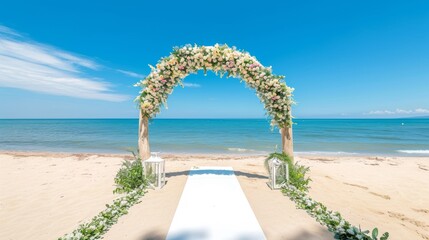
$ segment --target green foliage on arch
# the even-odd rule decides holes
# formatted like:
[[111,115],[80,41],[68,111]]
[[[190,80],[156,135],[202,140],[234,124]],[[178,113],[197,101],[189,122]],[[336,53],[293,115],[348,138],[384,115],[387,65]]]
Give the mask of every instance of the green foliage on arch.
[[257,95],[264,104],[267,113],[271,118],[271,126],[290,127],[292,123],[292,118],[290,110],[292,102],[292,94],[293,88],[288,87],[284,81],[284,76],[278,75],[274,75],[270,67],[265,67],[254,57],[248,53],[231,48],[226,45],[220,45],[216,44],[215,46],[196,46],[187,45],[181,48],[175,48],[170,56],[163,58],[157,63],[156,67],[151,66],[151,73],[144,79],[134,85],[142,87],[140,94],[136,99],[140,106],[144,115],[149,118],[155,117],[160,111],[161,105],[166,105],[167,99],[172,92],[175,86],[179,84],[183,86],[181,80],[192,73],[196,73],[200,70],[210,70],[223,76],[240,78],[250,87],[256,90]]

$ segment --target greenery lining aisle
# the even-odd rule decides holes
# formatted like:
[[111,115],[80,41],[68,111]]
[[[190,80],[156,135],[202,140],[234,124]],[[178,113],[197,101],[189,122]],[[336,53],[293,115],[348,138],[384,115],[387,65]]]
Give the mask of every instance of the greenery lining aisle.
[[89,222],[82,224],[74,231],[59,238],[59,240],[81,240],[100,239],[118,220],[122,216],[128,213],[128,210],[134,205],[140,202],[140,198],[144,196],[146,192],[147,183],[143,173],[143,167],[140,159],[137,158],[132,161],[125,160],[118,172],[114,180],[117,187],[114,191],[114,193],[126,193],[126,195],[118,198],[111,204],[106,204],[106,209],[101,212],[96,216],[92,218]]
[[[305,167],[293,162],[293,159],[284,153],[273,153],[267,158],[266,162],[271,159],[276,158],[287,164],[289,171],[289,181],[282,184],[281,190],[284,195],[288,196],[291,200],[295,202],[297,208],[305,210],[313,218],[322,225],[326,226],[330,232],[334,233],[334,238],[342,240],[387,240],[389,236],[389,232],[386,232],[378,239],[378,229],[374,228],[370,234],[369,230],[364,231],[358,227],[354,226],[343,218],[339,212],[335,212],[327,209],[325,205],[312,199],[312,198],[308,196],[309,182],[312,180],[305,175],[309,171],[309,167]],[[282,178],[280,181],[284,181]]]

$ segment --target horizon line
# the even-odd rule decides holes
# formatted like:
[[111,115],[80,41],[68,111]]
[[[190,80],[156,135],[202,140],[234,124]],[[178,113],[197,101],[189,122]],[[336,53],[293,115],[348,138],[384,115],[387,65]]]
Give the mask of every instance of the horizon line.
[[[341,117],[296,117],[293,119],[298,119],[305,120],[309,119],[320,120],[375,120],[379,119],[383,120],[394,119],[428,119],[429,116],[415,116],[411,117],[395,117],[397,118],[392,117],[388,118],[389,117],[366,118],[354,117],[349,118]],[[119,120],[134,119],[138,120],[140,118],[122,117],[102,117],[98,118],[0,118],[0,120]],[[153,118],[148,120],[271,120],[268,118],[227,118],[229,117],[221,118],[195,118],[189,117],[191,118]]]

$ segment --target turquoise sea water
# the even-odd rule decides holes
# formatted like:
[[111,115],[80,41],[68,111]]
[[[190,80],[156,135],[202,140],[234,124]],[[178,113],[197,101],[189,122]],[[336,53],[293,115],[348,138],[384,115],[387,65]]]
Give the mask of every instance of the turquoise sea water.
[[[295,119],[294,136],[295,151],[310,154],[369,154],[419,156],[429,156],[429,119],[334,119]],[[0,120],[0,150],[76,152],[125,153],[128,148],[136,149],[137,139],[138,119],[53,119],[51,120]],[[271,131],[268,120],[261,119],[155,119],[150,124],[150,140],[152,151],[175,153],[225,153],[248,154],[261,154],[275,151],[276,144],[280,148],[281,141],[278,129]]]

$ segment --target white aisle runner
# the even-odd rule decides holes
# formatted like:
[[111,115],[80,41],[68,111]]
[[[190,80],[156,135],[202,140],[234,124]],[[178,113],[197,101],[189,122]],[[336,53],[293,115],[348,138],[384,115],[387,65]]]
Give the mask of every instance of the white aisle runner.
[[168,240],[194,240],[198,239],[211,240],[225,240],[229,239],[246,240],[254,240],[265,239],[263,232],[251,208],[231,167],[203,167],[191,169],[190,173],[180,200],[167,236]]

